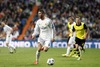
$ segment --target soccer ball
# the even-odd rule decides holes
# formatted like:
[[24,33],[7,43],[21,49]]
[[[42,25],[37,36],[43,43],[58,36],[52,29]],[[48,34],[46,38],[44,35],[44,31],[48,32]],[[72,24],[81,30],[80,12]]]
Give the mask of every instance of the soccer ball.
[[55,61],[54,60],[53,58],[49,58],[47,61],[48,66],[49,65],[53,65]]

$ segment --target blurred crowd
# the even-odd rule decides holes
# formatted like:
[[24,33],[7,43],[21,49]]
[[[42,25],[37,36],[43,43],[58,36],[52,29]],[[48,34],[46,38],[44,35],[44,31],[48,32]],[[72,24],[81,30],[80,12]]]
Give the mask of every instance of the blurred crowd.
[[[17,29],[19,36],[22,32],[23,28],[25,25],[28,18],[32,12],[32,8],[34,5],[34,0],[0,0],[0,22],[5,21],[3,22],[7,22],[5,23],[12,27],[15,26],[19,27],[18,28],[18,31]],[[2,30],[2,28],[0,28],[0,33]],[[0,35],[2,34],[1,32]],[[2,39],[1,37],[0,39]]]
[[[75,18],[76,15],[79,15],[80,16],[82,21],[87,25],[90,31],[89,30],[89,35],[88,39],[100,39],[100,0],[41,0],[42,2],[41,6],[38,8],[40,8],[44,9],[48,17],[52,19],[56,29],[56,38],[57,40],[66,39],[67,37],[66,33],[68,32],[67,30],[67,26],[68,18],[69,16],[73,16]],[[16,22],[20,25],[18,25],[19,29],[19,34],[21,34],[23,28],[30,14],[31,14],[32,8],[34,5],[35,4],[35,0],[2,0],[2,1],[0,0],[1,1],[0,4],[0,21],[5,20],[8,24],[12,25],[10,24],[15,24]],[[29,28],[27,31],[25,36],[24,39],[27,40],[31,39],[30,33],[31,35],[34,30],[35,21],[38,19],[36,14],[36,17],[34,18],[33,19]],[[4,14],[5,16],[2,19],[2,17]]]

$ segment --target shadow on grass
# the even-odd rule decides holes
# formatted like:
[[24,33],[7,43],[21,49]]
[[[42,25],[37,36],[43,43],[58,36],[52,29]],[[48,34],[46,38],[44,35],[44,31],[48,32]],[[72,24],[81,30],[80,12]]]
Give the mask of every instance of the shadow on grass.
[[26,64],[16,65],[16,67],[41,67],[41,65],[39,64],[35,65],[37,64],[31,64],[33,63],[29,64]]

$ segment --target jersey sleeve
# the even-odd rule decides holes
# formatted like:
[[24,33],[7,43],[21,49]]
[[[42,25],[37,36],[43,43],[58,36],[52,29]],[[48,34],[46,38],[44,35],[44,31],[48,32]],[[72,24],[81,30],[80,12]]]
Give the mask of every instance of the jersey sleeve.
[[85,23],[84,25],[84,29],[87,29],[87,27]]
[[6,24],[6,29],[10,31],[12,31],[12,28],[7,25]]
[[9,36],[13,31],[13,30],[10,26],[6,25],[4,27],[4,32]]
[[37,21],[36,23],[33,34],[31,35],[34,36],[35,36],[39,34],[39,26]]

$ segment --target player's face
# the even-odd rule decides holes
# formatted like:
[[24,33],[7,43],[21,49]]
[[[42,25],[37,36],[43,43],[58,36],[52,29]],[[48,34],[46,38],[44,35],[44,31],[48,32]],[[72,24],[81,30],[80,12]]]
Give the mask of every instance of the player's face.
[[68,20],[70,21],[68,22],[73,23],[73,20],[71,19]]
[[5,25],[5,23],[3,22],[1,24],[3,28]]
[[44,15],[42,12],[38,12],[38,17],[42,19]]
[[76,18],[76,24],[80,24],[81,22],[80,18]]

